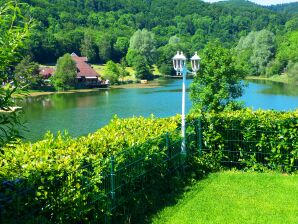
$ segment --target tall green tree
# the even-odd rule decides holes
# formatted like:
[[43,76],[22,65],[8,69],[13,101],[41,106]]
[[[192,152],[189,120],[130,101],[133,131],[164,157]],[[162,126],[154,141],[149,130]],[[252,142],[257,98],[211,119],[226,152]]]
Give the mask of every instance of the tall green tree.
[[285,62],[286,66],[290,61],[294,62],[298,62],[298,50],[297,52],[298,46],[298,31],[292,31],[294,32],[285,33],[287,34],[280,39],[282,40],[279,40],[279,46],[277,54],[277,59],[282,62]]
[[204,111],[202,112],[211,111],[222,111],[227,108],[232,109],[237,109],[241,105],[235,101],[239,97],[243,94],[243,83],[241,82],[244,77],[243,72],[237,66],[234,58],[231,53],[231,51],[225,48],[217,41],[208,43],[201,56],[202,60],[201,63],[201,67],[191,86],[191,91],[190,95],[193,103],[193,110]]
[[87,57],[89,62],[95,62],[96,58],[96,47],[93,39],[91,35],[87,33],[85,33],[84,36],[84,38],[82,42],[80,51],[82,56],[83,56]]
[[111,38],[108,36],[104,35],[100,37],[99,38],[97,41],[98,50],[98,54],[99,58],[102,63],[106,62],[111,59],[112,53],[112,45]]
[[17,82],[20,86],[22,88],[33,88],[41,86],[43,78],[39,73],[39,65],[36,63],[32,61],[30,56],[25,56],[21,61],[20,63],[16,65],[14,73],[14,77]]
[[54,76],[52,77],[52,81],[54,86],[57,90],[61,90],[68,89],[72,88],[75,83],[76,76],[77,72],[76,64],[72,59],[70,54],[65,54],[65,55],[59,58],[57,62],[56,69]]
[[294,63],[296,62],[290,62],[287,68],[287,73],[289,77],[290,81],[291,84],[298,85],[298,62]]
[[265,30],[257,31],[250,32],[247,36],[240,39],[238,44],[236,48],[237,54],[237,60],[239,65],[245,68],[247,75],[264,75],[266,71],[266,67],[273,58],[275,54],[276,49],[275,42],[275,37],[273,33],[269,31]]
[[129,47],[129,39],[126,37],[118,37],[116,42],[114,43],[114,47],[113,47],[115,51],[116,57],[116,59],[120,60],[121,58],[125,56]]
[[149,80],[153,78],[153,76],[150,67],[146,62],[145,58],[140,55],[137,55],[134,62],[134,66],[136,73],[135,77],[141,79],[145,79]]
[[151,66],[154,63],[156,51],[155,43],[154,34],[145,29],[141,30],[137,30],[132,36],[130,40],[130,42],[129,49],[130,49],[136,52],[140,55],[143,56],[146,61],[147,64]]
[[117,82],[119,78],[120,74],[120,71],[117,65],[117,64],[110,60],[110,61],[107,62],[105,69],[105,73],[104,78],[110,81],[111,83],[112,84]]
[[[30,29],[32,26],[32,22],[22,15],[22,13],[17,2],[10,2],[0,6],[0,78],[0,153],[3,153],[2,148],[5,144],[15,142],[16,138],[21,137],[20,132],[20,128],[22,125],[19,112],[11,109],[16,104],[12,99],[12,95],[18,88],[18,83],[13,78],[11,68],[18,59],[19,61],[20,51],[23,45],[23,41],[28,38]],[[13,81],[13,85],[9,84]]]

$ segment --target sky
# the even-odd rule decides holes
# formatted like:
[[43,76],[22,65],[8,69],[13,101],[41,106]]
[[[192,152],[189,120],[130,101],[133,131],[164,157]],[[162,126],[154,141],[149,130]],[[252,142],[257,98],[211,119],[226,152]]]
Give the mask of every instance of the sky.
[[[249,1],[254,2],[261,5],[267,5],[278,4],[287,3],[294,2],[298,2],[298,0],[251,0]],[[206,2],[216,2],[220,0],[218,0],[203,0]]]

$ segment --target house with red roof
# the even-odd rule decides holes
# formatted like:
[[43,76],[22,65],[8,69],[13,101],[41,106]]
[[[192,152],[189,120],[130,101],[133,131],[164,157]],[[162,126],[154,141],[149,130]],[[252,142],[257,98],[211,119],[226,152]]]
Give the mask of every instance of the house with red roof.
[[[77,54],[73,53],[71,55],[72,60],[76,63],[77,72],[76,79],[77,79],[76,86],[79,87],[86,87],[90,88],[95,87],[102,87],[106,85],[101,84],[101,83],[99,79],[100,75],[87,63],[89,58],[85,57],[79,57]],[[48,79],[52,76],[54,75],[55,69],[56,68],[50,67],[43,67],[41,68],[40,69],[40,74],[45,78],[43,79]]]
[[39,74],[43,76],[44,79],[49,79],[52,75],[53,77],[54,73],[55,69],[51,67],[41,67],[39,70]]
[[77,70],[77,82],[79,86],[94,87],[98,87],[100,84],[99,77],[101,76],[86,62],[88,61],[87,57],[80,57],[74,53],[72,53],[71,56],[73,60],[76,64]]

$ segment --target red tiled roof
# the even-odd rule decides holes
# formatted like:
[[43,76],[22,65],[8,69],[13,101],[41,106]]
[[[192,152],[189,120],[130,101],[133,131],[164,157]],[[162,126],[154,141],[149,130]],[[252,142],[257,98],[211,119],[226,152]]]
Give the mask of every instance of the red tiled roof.
[[40,72],[38,72],[46,78],[48,78],[54,74],[55,69],[54,68],[46,67],[42,67],[44,68],[40,68]]
[[92,77],[96,78],[100,75],[87,63],[86,62],[88,61],[87,57],[80,57],[78,56],[74,53],[71,54],[73,60],[77,63],[76,64],[78,71],[77,76],[78,78],[83,77]]

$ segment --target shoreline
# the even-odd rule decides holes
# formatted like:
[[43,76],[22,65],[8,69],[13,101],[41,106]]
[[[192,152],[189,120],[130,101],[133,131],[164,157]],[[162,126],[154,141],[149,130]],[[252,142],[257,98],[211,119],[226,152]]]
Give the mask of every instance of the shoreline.
[[34,92],[30,92],[30,90],[29,89],[29,93],[18,93],[14,94],[14,96],[19,97],[33,97],[46,95],[59,94],[68,94],[77,93],[92,92],[96,92],[101,90],[116,89],[131,89],[135,88],[140,89],[153,88],[157,88],[161,86],[159,81],[150,81],[146,84],[137,83],[133,84],[129,84],[113,85],[108,88],[102,88],[82,89],[78,89],[62,91],[43,91],[37,92],[39,91]]
[[277,76],[268,77],[253,76],[249,76],[245,77],[245,80],[258,80],[269,81],[277,83],[287,84],[289,85],[291,84],[288,76],[286,75],[281,75]]

